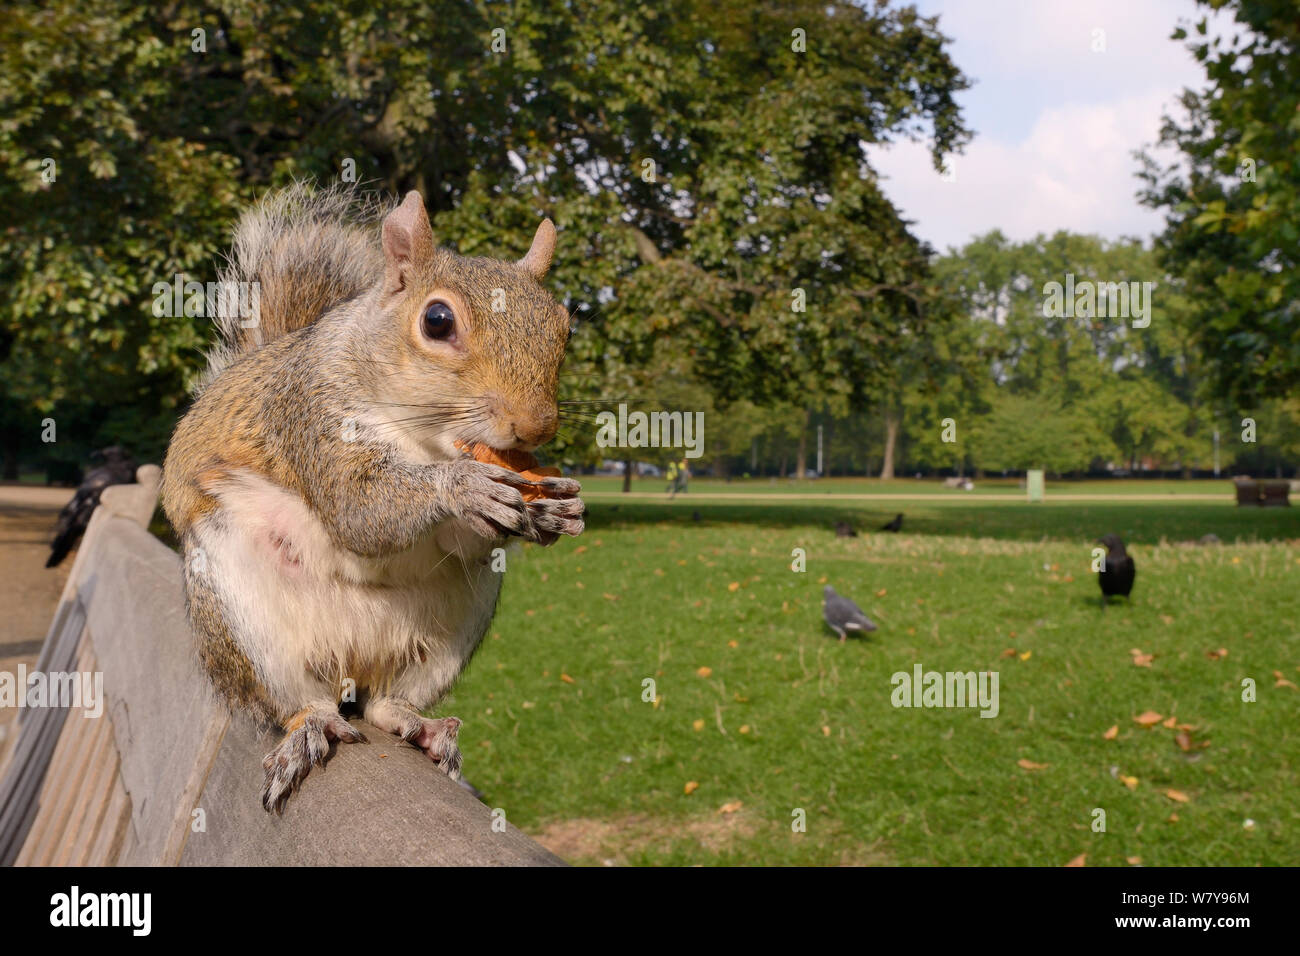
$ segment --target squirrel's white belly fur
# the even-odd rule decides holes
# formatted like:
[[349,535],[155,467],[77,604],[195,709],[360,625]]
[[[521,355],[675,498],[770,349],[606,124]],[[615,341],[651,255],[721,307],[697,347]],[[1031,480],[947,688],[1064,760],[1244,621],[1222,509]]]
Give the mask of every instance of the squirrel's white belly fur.
[[200,554],[189,559],[205,561],[237,640],[274,701],[289,710],[308,699],[338,699],[348,677],[355,681],[358,694],[394,695],[428,707],[451,687],[491,620],[503,577],[490,569],[490,550],[500,544],[474,535],[454,518],[439,523],[408,551],[371,559],[339,548],[301,497],[252,472],[236,471],[214,489],[221,506],[193,528]]

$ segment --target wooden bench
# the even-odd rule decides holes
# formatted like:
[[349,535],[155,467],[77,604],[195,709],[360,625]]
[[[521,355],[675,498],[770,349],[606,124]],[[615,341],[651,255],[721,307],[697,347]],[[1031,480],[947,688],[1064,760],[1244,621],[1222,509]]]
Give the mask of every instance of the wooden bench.
[[35,670],[103,674],[102,714],[94,717],[87,706],[28,708],[19,712],[18,736],[0,768],[0,865],[563,865],[558,859],[435,769],[421,751],[364,723],[358,724],[371,743],[338,747],[324,772],[313,771],[279,818],[261,809],[261,759],[275,741],[242,718],[231,719],[198,668],[185,615],[179,558],[146,529],[155,508],[160,469],[148,464],[137,472],[138,484],[106,488],[81,545]]
[[1234,480],[1238,506],[1271,507],[1289,507],[1290,482],[1285,480],[1257,480],[1245,478],[1239,478]]

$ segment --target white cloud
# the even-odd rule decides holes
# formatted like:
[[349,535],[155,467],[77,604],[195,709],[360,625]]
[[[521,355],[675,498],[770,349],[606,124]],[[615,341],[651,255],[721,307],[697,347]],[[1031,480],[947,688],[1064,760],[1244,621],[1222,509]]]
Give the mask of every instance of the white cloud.
[[[951,52],[958,65],[978,82],[959,101],[976,135],[964,154],[951,158],[957,180],[948,183],[931,167],[926,145],[903,142],[869,149],[869,157],[890,197],[915,224],[914,231],[941,250],[998,227],[1014,240],[1063,229],[1112,237],[1150,234],[1162,228],[1162,216],[1138,204],[1138,164],[1132,153],[1156,141],[1163,112],[1172,111],[1181,88],[1203,84],[1202,71],[1180,43],[1167,39],[1180,18],[1199,17],[1200,11],[1186,0],[1134,3],[1130,0],[1096,0],[1071,4],[1004,0],[978,2],[922,2],[923,13],[940,13],[940,30],[953,39]],[[1105,30],[1106,52],[1092,52],[1093,29]]]
[[945,181],[932,167],[924,144],[905,143],[871,151],[871,160],[884,179],[883,188],[909,219],[916,220],[915,232],[940,248],[959,244],[996,227],[1015,240],[1063,229],[1111,236],[1145,235],[1161,228],[1161,216],[1139,205],[1134,195],[1139,187],[1133,150],[1155,139],[1166,97],[1158,93],[1126,98],[1107,104],[1046,109],[1023,141],[1012,143],[977,138],[963,155],[951,160],[955,181]]

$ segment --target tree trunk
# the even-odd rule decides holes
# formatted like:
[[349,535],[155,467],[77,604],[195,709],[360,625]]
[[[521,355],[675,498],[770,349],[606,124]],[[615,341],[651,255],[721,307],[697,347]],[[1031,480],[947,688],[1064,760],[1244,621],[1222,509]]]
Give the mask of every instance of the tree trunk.
[[805,409],[799,437],[796,460],[796,479],[801,481],[805,479],[807,468],[807,432],[810,420],[810,411]]
[[624,477],[622,491],[624,493],[630,493],[632,485],[632,478],[635,462],[631,459],[625,459]]
[[20,432],[15,428],[4,435],[3,444],[3,470],[2,479],[8,481],[17,481],[19,476],[19,460]]
[[884,458],[880,474],[881,480],[889,480],[895,478],[895,452],[901,421],[901,415],[894,409],[890,408],[884,413],[885,431],[885,441]]

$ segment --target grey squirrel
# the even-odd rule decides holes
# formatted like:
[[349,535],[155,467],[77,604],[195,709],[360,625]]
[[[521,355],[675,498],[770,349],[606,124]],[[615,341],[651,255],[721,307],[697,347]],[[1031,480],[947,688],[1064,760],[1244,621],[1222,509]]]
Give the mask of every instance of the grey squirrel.
[[350,686],[366,721],[423,749],[446,774],[459,778],[458,718],[428,719],[420,712],[444,696],[476,650],[494,613],[503,577],[489,567],[490,553],[512,535],[544,544],[584,530],[578,482],[557,476],[534,483],[542,496],[524,501],[528,479],[512,470],[472,459],[462,446],[530,452],[556,434],[558,375],[571,326],[568,314],[541,285],[551,263],[556,235],[550,219],[540,223],[527,256],[515,262],[463,257],[436,245],[421,195],[413,191],[380,221],[378,202],[341,187],[317,191],[302,183],[268,195],[239,220],[223,282],[257,283],[260,301],[257,322],[225,317],[194,405],[176,427],[165,460],[161,500],[183,544],[187,608],[201,663],[228,704],[284,730],[286,736],[264,761],[263,806],[280,812],[292,791],[327,754],[331,742],[364,741],[338,709]]

